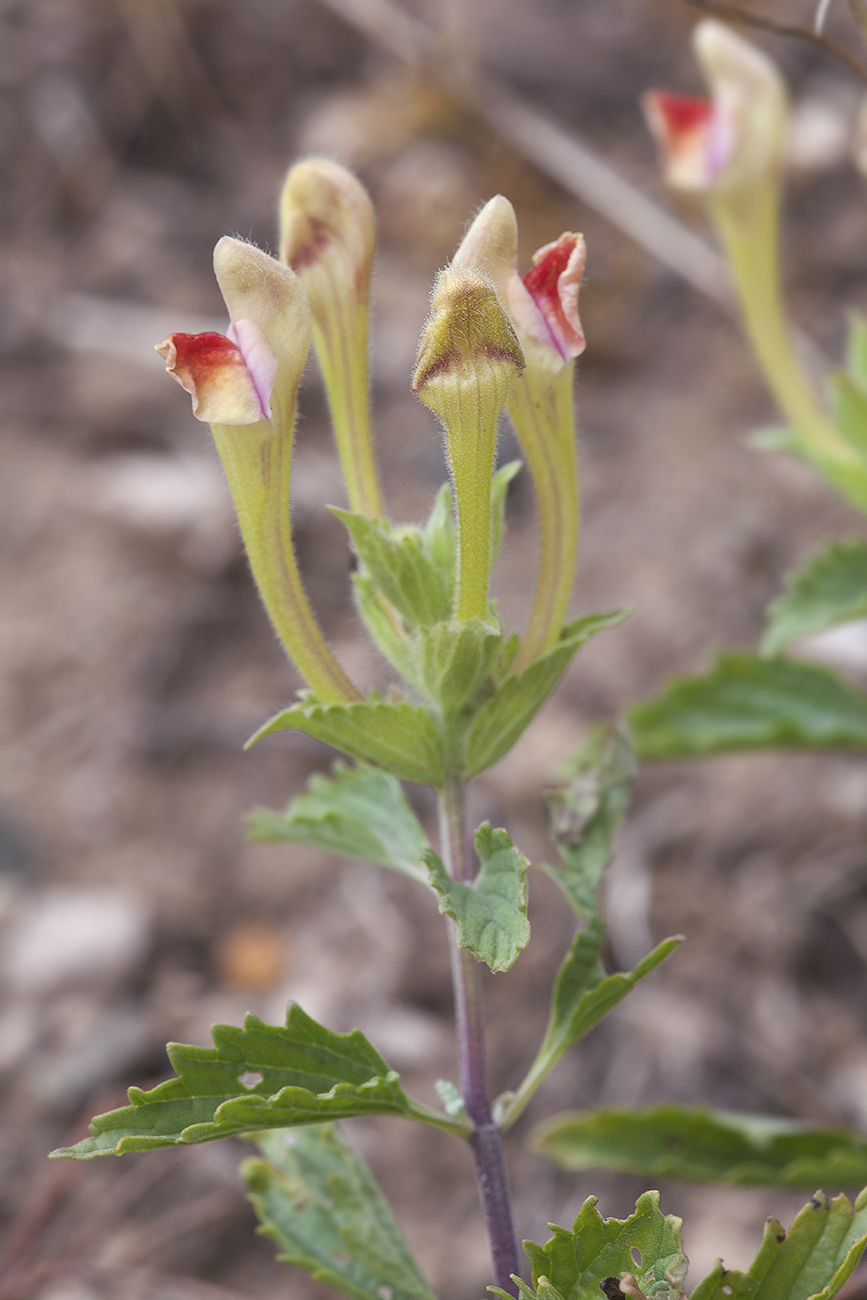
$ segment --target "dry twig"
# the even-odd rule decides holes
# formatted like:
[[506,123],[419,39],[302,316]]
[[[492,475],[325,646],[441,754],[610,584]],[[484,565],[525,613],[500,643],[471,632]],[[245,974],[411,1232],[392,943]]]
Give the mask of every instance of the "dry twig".
[[[783,23],[743,9],[727,0],[684,0],[687,5],[704,13],[777,35],[786,36],[810,43],[839,60],[862,81],[867,83],[867,67],[845,47],[818,32],[802,26]],[[867,22],[867,9],[861,0],[852,0],[852,6],[862,26]]]

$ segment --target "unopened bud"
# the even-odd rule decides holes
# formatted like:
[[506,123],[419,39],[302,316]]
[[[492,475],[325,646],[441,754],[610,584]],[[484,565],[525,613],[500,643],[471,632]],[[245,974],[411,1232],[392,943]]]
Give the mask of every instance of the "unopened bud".
[[439,416],[445,427],[448,458],[455,486],[459,533],[459,570],[456,618],[485,618],[490,561],[491,480],[495,454],[498,418],[514,380],[525,364],[520,344],[491,284],[476,271],[450,266],[440,273],[432,296],[432,314],[422,335],[413,386],[420,399]]
[[477,272],[452,265],[440,272],[432,297],[432,313],[422,335],[413,383],[414,392],[447,424],[460,417],[461,408],[469,398],[483,409],[488,422],[495,422],[515,378],[524,367],[524,358],[514,330],[490,282]]
[[375,239],[375,219],[370,197],[349,170],[330,160],[318,158],[296,164],[287,175],[280,201],[280,258],[296,272],[306,291],[312,313],[314,344],[327,392],[331,416],[351,509],[369,516],[383,516],[370,432],[368,380],[368,320],[370,285]]

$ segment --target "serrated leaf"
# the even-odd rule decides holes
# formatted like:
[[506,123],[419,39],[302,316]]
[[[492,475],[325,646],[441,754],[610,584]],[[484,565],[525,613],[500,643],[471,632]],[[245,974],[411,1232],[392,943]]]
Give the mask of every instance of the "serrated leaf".
[[707,676],[677,679],[668,685],[658,699],[634,707],[628,715],[640,758],[676,758],[766,748],[867,748],[867,697],[825,667],[789,658],[764,659],[746,654],[721,655]]
[[505,512],[508,487],[522,467],[522,460],[515,460],[505,464],[493,474],[491,486],[491,529],[490,562],[492,569],[497,559],[505,527]]
[[603,1167],[654,1178],[670,1177],[702,1182],[810,1188],[817,1186],[860,1188],[867,1180],[867,1138],[845,1130],[819,1129],[784,1119],[726,1112],[668,1103],[640,1110],[612,1108],[561,1116],[544,1124],[533,1138],[539,1150],[570,1170]]
[[529,940],[530,929],[527,917],[526,876],[530,863],[513,845],[506,831],[501,829],[493,830],[487,821],[475,832],[475,845],[481,864],[480,872],[471,883],[452,880],[434,850],[427,850],[425,856],[431,884],[440,897],[440,911],[449,915],[456,922],[458,947],[469,949],[477,960],[483,961],[495,972],[509,969]]
[[297,1131],[261,1134],[254,1140],[264,1159],[247,1159],[240,1168],[264,1234],[274,1239],[280,1251],[279,1259],[305,1269],[316,1280],[327,1283],[354,1300],[382,1300],[387,1293],[391,1300],[435,1300],[366,1164],[333,1125],[313,1125]]
[[426,884],[427,872],[422,863],[422,853],[429,843],[396,778],[364,763],[351,768],[339,762],[334,765],[332,778],[314,774],[309,783],[307,793],[292,800],[283,813],[261,808],[254,809],[249,817],[251,838],[272,842],[284,841],[307,844],[337,854],[389,867]]
[[429,629],[421,629],[415,634],[417,676],[429,698],[447,715],[455,714],[469,702],[486,680],[494,675],[503,646],[503,633],[498,625],[479,619],[472,619],[454,623],[441,623]]
[[453,576],[431,558],[425,547],[423,534],[415,527],[397,528],[333,506],[331,511],[343,522],[349,533],[355,550],[375,584],[389,603],[395,607],[410,626],[430,627],[451,617],[454,593]]
[[752,1300],[832,1300],[860,1261],[867,1243],[867,1194],[861,1192],[853,1207],[843,1194],[831,1200],[818,1191],[796,1217],[788,1233],[775,1218],[768,1219],[757,1256],[747,1273],[725,1269],[721,1260],[692,1293],[691,1300],[725,1300],[727,1296],[748,1297]]
[[212,1027],[213,1048],[169,1044],[168,1054],[177,1076],[146,1092],[134,1087],[129,1090],[130,1105],[96,1117],[91,1124],[92,1137],[53,1153],[81,1159],[213,1140],[247,1131],[315,1123],[365,1114],[390,1114],[436,1121],[436,1113],[411,1100],[400,1087],[399,1079],[358,1029],[344,1035],[328,1031],[291,1003],[285,1027],[270,1026],[249,1014],[242,1028],[220,1024]]
[[547,800],[551,816],[552,830],[562,861],[562,867],[544,866],[547,873],[558,883],[578,915],[588,919],[598,916],[596,893],[604,870],[611,860],[613,841],[627,807],[636,770],[635,755],[630,735],[623,727],[606,725],[595,728],[588,743],[578,755],[565,775],[565,780]]
[[600,631],[617,625],[628,615],[627,608],[604,613],[587,615],[565,626],[557,645],[521,672],[507,678],[494,695],[480,707],[467,735],[465,776],[470,777],[477,775],[502,757],[512,746],[529,724],[557,683],[577,650]]
[[[603,1219],[596,1208],[597,1197],[586,1199],[571,1231],[552,1225],[553,1237],[543,1246],[525,1241],[524,1247],[532,1265],[533,1283],[541,1300],[543,1279],[566,1300],[599,1300],[601,1283],[608,1278],[619,1278],[625,1273],[633,1276],[638,1287],[648,1298],[657,1297],[661,1300],[684,1300],[683,1286],[687,1265],[681,1241],[682,1220],[673,1215],[663,1216],[658,1207],[659,1192],[647,1191],[638,1199],[634,1213],[626,1220]],[[638,1252],[641,1263],[637,1263],[633,1251]]]
[[762,643],[762,654],[775,655],[792,642],[846,622],[867,616],[867,543],[858,538],[833,544],[786,579],[786,592],[769,606],[767,627]]
[[253,744],[265,736],[284,730],[300,730],[359,760],[370,763],[403,780],[436,786],[441,785],[444,774],[444,754],[442,737],[433,720],[424,709],[405,702],[390,703],[374,695],[369,700],[348,704],[322,704],[310,696],[280,712],[256,732],[247,745]]

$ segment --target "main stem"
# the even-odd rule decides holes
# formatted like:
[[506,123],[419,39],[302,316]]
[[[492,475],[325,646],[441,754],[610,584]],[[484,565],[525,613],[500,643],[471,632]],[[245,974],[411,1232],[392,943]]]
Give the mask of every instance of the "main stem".
[[[461,1088],[467,1115],[475,1127],[470,1142],[489,1237],[496,1284],[511,1295],[517,1295],[512,1276],[519,1273],[518,1257],[509,1190],[504,1163],[500,1129],[492,1118],[486,1080],[483,1004],[480,967],[468,950],[458,948],[454,923],[449,921],[450,952],[459,1053]],[[469,883],[474,875],[472,858],[467,846],[464,787],[460,777],[449,777],[439,799],[440,837],[444,865],[454,879]]]

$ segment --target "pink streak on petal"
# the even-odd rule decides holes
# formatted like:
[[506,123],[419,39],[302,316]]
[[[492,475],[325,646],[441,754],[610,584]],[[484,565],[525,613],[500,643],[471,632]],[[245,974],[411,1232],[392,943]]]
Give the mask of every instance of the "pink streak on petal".
[[239,348],[229,339],[214,331],[200,334],[174,333],[156,349],[166,362],[167,370],[192,396],[193,415],[204,422],[232,425],[253,424],[267,416]]
[[540,249],[534,256],[534,265],[525,277],[523,283],[543,316],[553,345],[565,361],[584,352],[585,342],[577,307],[578,294],[585,264],[586,250],[583,237],[568,231],[558,240]]
[[232,323],[228,331],[228,338],[238,346],[258,396],[266,418],[271,418],[271,397],[277,372],[277,360],[264,332],[256,322],[248,319],[242,319]]

